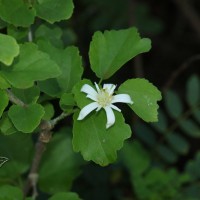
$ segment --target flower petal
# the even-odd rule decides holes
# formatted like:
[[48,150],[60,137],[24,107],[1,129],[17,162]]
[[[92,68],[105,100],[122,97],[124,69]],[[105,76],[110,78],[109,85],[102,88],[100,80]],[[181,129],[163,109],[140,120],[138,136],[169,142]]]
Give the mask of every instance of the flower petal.
[[97,90],[98,94],[100,91],[100,89],[97,83],[95,81],[95,86]]
[[82,120],[83,119],[90,113],[94,110],[99,107],[99,106],[97,102],[93,102],[89,104],[82,108],[80,112],[77,120]]
[[116,87],[116,85],[112,84],[104,84],[103,87],[103,89],[108,90],[106,91],[110,94],[108,95],[112,95]]
[[115,122],[115,116],[113,111],[111,107],[109,106],[107,106],[104,108],[106,112],[107,120],[106,128],[108,128],[112,126]]
[[81,89],[81,92],[83,92],[87,94],[87,97],[95,101],[97,100],[97,96],[98,94],[95,90],[94,88],[87,84],[84,84]]
[[111,102],[112,103],[118,103],[116,102],[124,103],[128,103],[133,104],[133,101],[132,101],[130,96],[127,94],[120,94],[113,96],[113,98]]
[[120,112],[121,112],[121,109],[120,109],[116,106],[112,104],[111,103],[110,107]]

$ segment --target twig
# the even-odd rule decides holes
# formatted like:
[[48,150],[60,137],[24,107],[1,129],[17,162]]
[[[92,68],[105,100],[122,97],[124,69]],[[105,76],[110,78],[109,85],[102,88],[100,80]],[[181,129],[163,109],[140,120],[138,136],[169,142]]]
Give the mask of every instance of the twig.
[[[75,109],[68,113],[62,113],[57,117],[49,121],[42,121],[40,124],[40,131],[39,135],[38,140],[35,146],[35,153],[31,167],[30,172],[29,172],[27,181],[24,188],[24,196],[25,198],[28,194],[31,188],[32,188],[32,198],[35,200],[38,194],[37,189],[38,173],[38,169],[44,152],[46,148],[46,144],[51,140],[52,133],[51,131],[58,122],[66,117],[70,115],[76,111],[76,109]],[[9,90],[7,90],[7,93],[11,102],[13,102],[13,103],[23,107],[27,107],[28,105],[18,98]]]
[[200,54],[196,55],[190,58],[180,66],[177,70],[173,72],[170,78],[163,88],[163,92],[164,91],[170,90],[169,89],[173,84],[180,74],[188,68],[192,62],[194,62],[198,60],[200,60],[200,55],[198,55]]
[[27,105],[13,94],[10,90],[7,90],[7,93],[10,101],[15,104],[23,107],[26,107]]
[[189,22],[192,27],[196,32],[199,37],[200,37],[200,18],[197,13],[190,4],[186,3],[188,2],[184,0],[173,0],[174,2],[182,12],[185,16],[186,18]]

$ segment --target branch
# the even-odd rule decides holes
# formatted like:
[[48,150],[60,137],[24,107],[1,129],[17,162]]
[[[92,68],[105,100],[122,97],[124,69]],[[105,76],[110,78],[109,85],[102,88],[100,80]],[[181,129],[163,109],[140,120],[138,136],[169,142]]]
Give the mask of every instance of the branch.
[[200,60],[200,54],[193,56],[190,58],[185,62],[176,70],[174,71],[170,77],[170,78],[167,82],[163,88],[163,90],[164,92],[168,90],[169,90],[169,89],[173,84],[180,74],[184,72],[190,65],[192,63],[196,61]]
[[173,0],[174,2],[179,8],[185,16],[186,18],[189,22],[192,27],[196,32],[199,37],[200,35],[200,18],[197,13],[190,4],[189,5],[186,1],[182,0]]
[[[30,170],[27,181],[24,188],[24,197],[26,197],[31,189],[32,189],[32,198],[35,200],[38,194],[37,190],[38,172],[39,165],[40,165],[43,154],[46,148],[47,142],[48,144],[51,139],[52,133],[51,131],[59,121],[70,115],[74,113],[77,109],[75,109],[68,113],[62,113],[57,117],[51,120],[47,121],[42,121],[39,126],[40,127],[40,131],[38,139],[35,146],[35,153]],[[23,107],[27,107],[28,105],[18,98],[9,90],[7,90],[7,93],[11,102],[15,104]]]

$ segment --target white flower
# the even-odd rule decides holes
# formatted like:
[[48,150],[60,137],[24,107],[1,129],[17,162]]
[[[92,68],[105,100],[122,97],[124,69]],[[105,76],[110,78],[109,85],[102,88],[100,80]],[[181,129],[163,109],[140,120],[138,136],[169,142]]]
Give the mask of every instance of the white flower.
[[93,102],[91,103],[82,108],[78,117],[78,120],[82,120],[83,119],[90,113],[94,110],[98,111],[102,108],[104,108],[105,112],[106,112],[107,120],[106,128],[108,128],[114,124],[115,122],[115,117],[114,113],[112,109],[116,110],[120,112],[122,111],[112,103],[119,103],[117,102],[124,103],[128,103],[133,104],[133,102],[128,94],[121,94],[113,95],[116,85],[112,84],[105,84],[103,85],[103,89],[100,89],[98,85],[95,82],[96,90],[94,88],[87,84],[84,84],[81,89],[81,92],[83,92],[87,94],[87,96],[85,97],[89,98],[95,102]]

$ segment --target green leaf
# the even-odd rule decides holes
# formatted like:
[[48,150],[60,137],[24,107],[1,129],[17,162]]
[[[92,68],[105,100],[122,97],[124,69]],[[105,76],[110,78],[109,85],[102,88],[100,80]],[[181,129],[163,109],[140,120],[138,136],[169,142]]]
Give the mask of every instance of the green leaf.
[[167,146],[161,144],[159,145],[158,146],[156,150],[157,150],[157,151],[164,160],[169,163],[174,163],[176,162],[178,158],[176,153],[167,147]]
[[84,79],[80,81],[74,86],[72,91],[74,95],[74,98],[78,107],[81,108],[82,108],[86,105],[92,102],[92,100],[88,98],[87,99],[85,93],[81,92],[81,89],[84,84],[87,84],[93,87],[93,85],[90,80],[86,79]]
[[178,95],[174,92],[169,90],[165,94],[165,105],[168,111],[168,112],[172,118],[177,118],[182,114],[183,110],[183,106],[181,101]]
[[[14,38],[10,36],[6,35],[0,33],[0,61],[6,65],[11,65],[13,61],[13,60],[19,53],[19,46]],[[1,1],[0,4],[1,5]],[[0,7],[1,9],[1,6]]]
[[152,128],[153,127],[161,133],[161,134],[165,132],[167,128],[168,124],[167,125],[167,120],[166,116],[162,110],[160,108],[158,111],[158,122],[154,123],[151,124]]
[[102,79],[107,79],[110,77],[118,70],[127,62],[138,54],[149,51],[151,47],[151,41],[146,38],[141,39],[138,33],[136,28],[128,28],[130,29],[106,31],[103,33],[98,31],[94,35],[90,44],[89,55],[91,67],[98,77]]
[[152,131],[150,127],[149,127],[145,124],[140,122],[136,122],[138,123],[134,124],[134,127],[135,133],[137,137],[138,138],[139,138],[146,144],[151,147],[154,147],[155,146],[157,141],[156,142],[156,137],[154,132]]
[[52,46],[49,42],[40,40],[38,43],[40,49],[45,52],[48,53],[51,58],[59,65],[61,71],[61,75],[56,78],[56,80],[52,80],[48,81],[40,82],[39,85],[41,89],[42,90],[49,95],[54,96],[60,95],[61,94],[65,92],[71,92],[71,91],[73,87],[77,82],[81,80],[81,78],[83,71],[82,63],[82,59],[77,48],[72,46],[65,49],[66,50],[56,48]]
[[179,134],[175,133],[168,133],[166,136],[167,141],[171,146],[177,153],[184,154],[188,153],[189,149],[190,146],[188,142],[184,137]]
[[52,24],[59,21],[69,19],[71,16],[73,12],[74,5],[72,0],[38,0],[36,6],[35,4],[35,8],[37,12],[37,16],[38,16],[43,19]]
[[40,123],[41,120],[44,114],[44,110],[42,106],[38,104],[32,104],[25,107],[22,107],[18,105],[12,105],[9,110],[8,113],[8,115],[16,128],[20,131],[24,132],[25,133],[30,133],[34,131],[34,129],[36,129]]
[[9,83],[1,76],[1,73],[0,76],[0,89],[6,89],[10,87]]
[[143,174],[148,168],[150,165],[150,158],[148,154],[145,150],[143,146],[137,141],[135,141],[131,143],[125,143],[124,148],[123,146],[121,157],[125,164],[128,168],[133,177],[136,176]]
[[18,27],[12,26],[14,25],[9,25],[7,29],[7,31],[8,35],[9,35],[13,37],[18,41],[23,42],[23,41],[27,41],[28,34],[29,30],[28,28]]
[[22,0],[0,0],[0,17],[5,21],[16,26],[18,26],[29,27],[32,23],[33,25],[35,14],[35,9],[32,8]]
[[13,124],[9,118],[7,112],[4,112],[1,118],[0,123],[0,127],[1,133],[3,133],[5,135],[10,135],[15,133],[18,132],[16,128],[15,128]]
[[123,145],[124,140],[131,136],[131,130],[128,125],[124,123],[124,119],[121,113],[115,112],[116,121],[114,125],[108,129],[106,129],[106,115],[104,110],[102,110],[97,113],[93,113],[89,116],[87,116],[84,120],[78,121],[78,113],[74,114],[73,138],[73,147],[76,152],[80,151],[83,156],[85,160],[89,161],[91,160],[100,165],[105,166],[115,161],[117,157],[117,150],[121,149]]
[[62,34],[62,30],[59,26],[53,25],[53,27],[50,27],[43,24],[41,24],[38,28],[35,33],[35,38],[37,38],[37,40],[42,39],[48,40],[52,44],[56,47],[63,47],[63,43],[61,39]]
[[181,120],[179,123],[179,124],[181,128],[185,133],[186,134],[193,137],[198,138],[200,137],[200,129],[199,127],[193,120],[189,119],[184,119],[186,120]]
[[20,46],[20,56],[18,62],[11,67],[3,69],[2,69],[1,73],[4,78],[12,85],[17,88],[24,89],[33,86],[34,82],[34,81],[41,80],[45,80],[51,78],[56,77],[61,74],[59,68],[55,62],[51,60],[47,54],[38,50],[36,45],[32,43],[26,43],[26,44]]
[[42,118],[44,120],[50,120],[54,115],[54,108],[52,104],[50,103],[45,103],[47,104],[43,105],[45,113]]
[[188,172],[189,173],[193,181],[194,180],[198,180],[200,177],[200,170],[199,172],[200,164],[200,151],[198,151],[196,155],[194,160],[189,161],[186,166],[186,170],[185,168],[186,172]]
[[12,200],[16,199],[19,200],[23,200],[23,194],[21,190],[17,187],[16,187],[9,185],[2,185],[4,186],[0,186],[0,199],[5,200]]
[[191,76],[187,82],[187,91],[186,96],[188,104],[192,106],[197,105],[200,101],[200,80],[197,75],[192,75],[194,76]]
[[60,101],[59,103],[62,110],[66,111],[70,110],[75,106],[75,102],[74,97],[72,93],[64,93],[61,97]]
[[72,184],[74,179],[76,178],[79,173],[79,167],[82,162],[79,156],[73,152],[71,143],[71,139],[68,135],[72,133],[70,129],[62,129],[61,131],[55,134],[55,135],[49,144],[47,149],[44,154],[43,160],[39,171],[39,186],[42,191],[52,194],[58,192],[68,191],[70,188]]
[[131,98],[134,103],[131,105],[129,105],[134,112],[145,121],[148,122],[154,122],[158,120],[157,113],[158,106],[157,101],[161,100],[161,94],[159,90],[152,84],[146,80],[144,79],[140,79],[136,78],[138,79],[131,79],[126,81],[119,87],[118,92],[120,93],[129,94]]
[[7,106],[9,102],[9,99],[7,94],[6,91],[0,89],[0,118],[4,110]]
[[66,192],[68,193],[62,192],[60,193],[58,193],[54,195],[50,198],[48,199],[51,200],[81,200],[78,195],[78,194],[71,192]]
[[21,100],[26,104],[36,103],[39,97],[40,93],[39,87],[37,86],[33,86],[33,87],[25,89],[20,89],[12,88],[12,91],[15,96]]
[[19,133],[19,132],[14,134],[5,136],[1,134],[0,135],[0,152],[1,156],[7,157],[9,159],[0,169],[0,178],[1,182],[5,182],[10,180],[11,179],[15,179],[21,175],[19,174],[25,173],[30,167],[31,161],[32,163],[33,149],[34,151],[31,135],[27,134]]

